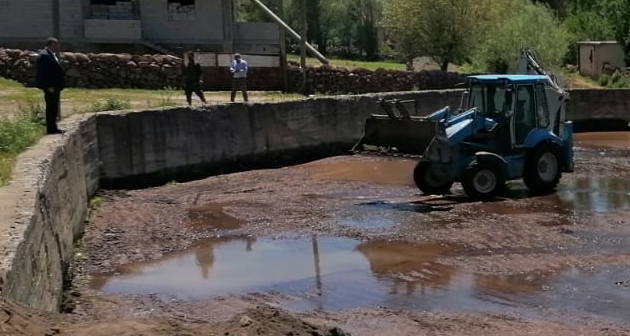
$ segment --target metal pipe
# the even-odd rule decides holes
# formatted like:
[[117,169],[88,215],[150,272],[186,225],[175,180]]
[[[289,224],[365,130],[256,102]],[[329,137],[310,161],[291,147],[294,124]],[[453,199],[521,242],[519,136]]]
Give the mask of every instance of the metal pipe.
[[[301,36],[296,32],[279,17],[271,10],[261,2],[258,0],[250,0],[255,4],[274,20],[278,24],[284,28],[289,34],[290,36],[299,41],[301,40]],[[321,63],[325,64],[329,64],[329,61],[311,45],[306,41],[306,47]]]
[[306,0],[301,0],[302,24],[302,33],[300,41],[300,55],[302,74],[302,90],[301,90],[304,95],[307,95],[307,82],[306,59],[306,46],[308,33],[307,32],[308,27],[307,18],[307,9]]

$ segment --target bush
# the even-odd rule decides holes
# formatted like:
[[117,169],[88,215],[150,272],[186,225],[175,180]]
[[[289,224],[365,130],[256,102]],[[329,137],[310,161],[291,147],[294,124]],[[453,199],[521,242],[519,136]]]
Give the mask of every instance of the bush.
[[482,72],[514,72],[517,66],[517,62],[521,49],[529,47],[535,49],[545,63],[544,67],[553,67],[561,65],[570,43],[571,36],[552,11],[546,6],[532,3],[528,0],[497,0],[492,14],[495,18],[485,23],[485,36],[473,51],[471,59],[474,68]]
[[88,112],[97,112],[110,111],[130,109],[131,108],[131,104],[128,100],[124,99],[114,98],[106,98],[108,99],[96,101],[90,105]]
[[17,155],[36,143],[39,138],[44,134],[44,129],[30,113],[22,112],[17,116],[9,118],[7,117],[0,119],[0,187],[10,180],[11,174]]
[[608,88],[630,88],[630,76],[624,76],[620,71],[616,71],[612,74],[604,74],[599,77],[598,80],[599,85]]
[[[563,24],[571,36],[571,45],[575,45],[576,42],[583,40],[614,40],[614,32],[613,27],[607,17],[593,11],[586,11],[573,14],[567,18]],[[573,64],[577,64],[577,47],[569,48],[569,49],[565,58],[565,62]]]

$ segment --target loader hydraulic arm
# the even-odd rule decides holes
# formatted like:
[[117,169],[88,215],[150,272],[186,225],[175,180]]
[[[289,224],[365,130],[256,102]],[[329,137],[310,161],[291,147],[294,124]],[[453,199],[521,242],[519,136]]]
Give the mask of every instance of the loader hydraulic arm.
[[549,85],[554,88],[561,97],[565,100],[569,99],[569,94],[563,89],[558,85],[557,81],[556,76],[544,70],[538,59],[535,52],[531,49],[523,49],[521,52],[521,56],[518,63],[518,73],[523,74],[533,74],[547,76]]

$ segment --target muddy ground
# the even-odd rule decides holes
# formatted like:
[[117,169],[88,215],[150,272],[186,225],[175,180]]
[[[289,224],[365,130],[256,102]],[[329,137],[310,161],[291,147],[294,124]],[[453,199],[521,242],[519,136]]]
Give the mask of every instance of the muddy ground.
[[[448,197],[422,197],[410,178],[414,160],[370,155],[341,156],[281,169],[250,171],[143,190],[102,191],[76,255],[74,288],[68,295],[61,332],[72,332],[86,326],[108,325],[107,334],[133,330],[133,335],[185,335],[234,334],[297,335],[315,327],[304,327],[305,322],[320,326],[319,334],[342,332],[336,326],[354,335],[630,335],[630,182],[629,135],[618,134],[580,134],[577,139],[575,174],[565,174],[556,194],[531,197],[521,182],[510,183],[508,193],[495,202],[469,202],[456,184]],[[257,321],[289,311],[275,326],[242,328],[243,313]]]

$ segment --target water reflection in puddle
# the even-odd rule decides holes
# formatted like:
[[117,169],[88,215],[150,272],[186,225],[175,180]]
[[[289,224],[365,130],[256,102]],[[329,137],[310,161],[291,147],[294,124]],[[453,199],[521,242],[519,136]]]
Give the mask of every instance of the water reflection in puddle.
[[[630,209],[630,180],[621,178],[603,177],[596,177],[576,179],[566,177],[562,180],[555,193],[540,197],[529,197],[527,188],[520,183],[512,183],[506,199],[493,202],[474,203],[477,212],[510,215],[550,212],[565,215],[578,211],[606,212],[612,210],[619,210]],[[400,218],[390,214],[398,212],[431,213],[451,210],[458,204],[466,203],[471,201],[464,195],[456,194],[456,195],[409,201],[397,202],[382,200],[356,203],[354,207],[355,213],[363,213],[363,211],[379,211],[379,215],[388,219],[381,218],[378,222],[390,222],[395,225]],[[363,220],[360,226],[370,226]],[[353,211],[349,209],[350,217]],[[349,220],[345,221],[349,223],[355,223]],[[509,200],[516,200],[519,202],[513,202]],[[372,222],[377,221],[373,217]]]
[[214,203],[203,205],[188,208],[188,217],[194,227],[198,229],[208,229],[206,228],[215,229],[237,229],[241,227],[241,222],[236,218],[224,212],[223,208],[224,204]]
[[622,285],[630,280],[630,269],[606,269],[598,273],[586,274],[569,269],[510,276],[476,275],[439,262],[441,258],[456,256],[463,251],[456,246],[433,244],[420,245],[411,243],[378,241],[363,243],[344,238],[328,238],[285,240],[255,239],[246,235],[209,240],[189,251],[168,256],[165,260],[128,266],[120,269],[119,274],[111,276],[95,276],[91,286],[106,293],[155,294],[164,298],[199,299],[225,295],[267,291],[275,291],[300,297],[302,300],[287,302],[287,308],[298,310],[319,309],[341,309],[365,306],[382,306],[404,309],[504,312],[511,309],[521,313],[535,313],[528,308],[542,307],[566,310],[576,314],[595,314],[615,319],[630,319],[630,290]]
[[630,209],[630,180],[618,178],[596,177],[581,179],[571,179],[567,178],[562,180],[557,192],[553,195],[547,197],[550,201],[559,203],[566,207],[577,210],[601,212],[606,212],[611,210],[626,209]]

